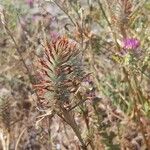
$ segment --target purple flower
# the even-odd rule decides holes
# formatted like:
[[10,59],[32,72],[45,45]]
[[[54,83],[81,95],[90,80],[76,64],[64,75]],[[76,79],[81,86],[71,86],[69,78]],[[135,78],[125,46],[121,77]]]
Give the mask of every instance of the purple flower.
[[33,8],[33,6],[34,0],[26,0],[26,3],[30,6],[28,7]]
[[60,37],[59,33],[58,33],[54,31],[53,31],[51,32],[50,33],[50,37],[54,40],[58,39]]
[[123,40],[123,48],[126,49],[137,49],[140,45],[140,41],[138,39],[134,38],[127,38]]

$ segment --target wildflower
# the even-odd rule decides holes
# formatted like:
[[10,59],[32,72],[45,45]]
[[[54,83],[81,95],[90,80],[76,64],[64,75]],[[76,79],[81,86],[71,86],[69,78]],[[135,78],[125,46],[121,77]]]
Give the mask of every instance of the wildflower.
[[81,55],[80,52],[75,43],[69,41],[68,39],[60,37],[56,38],[54,36],[54,40],[53,40],[45,46],[44,45],[45,48],[43,58],[39,59],[38,67],[39,77],[38,84],[34,85],[34,86],[37,90],[39,96],[43,99],[43,98],[47,100],[56,100],[67,101],[70,99],[71,93],[72,93],[77,90],[79,85],[82,80],[83,76]]
[[59,37],[59,34],[56,32],[52,31],[51,33],[50,31],[50,37],[55,40]]
[[124,57],[125,56],[130,53],[135,54],[133,55],[138,56],[141,52],[140,48],[139,50],[140,45],[140,41],[138,39],[134,38],[125,38],[127,39],[123,39],[122,44],[122,49],[120,51],[119,55]]
[[138,39],[134,38],[127,38],[123,40],[123,48],[126,49],[137,49],[140,45],[140,41]]
[[28,7],[33,8],[33,6],[34,0],[26,0],[26,3],[30,6]]

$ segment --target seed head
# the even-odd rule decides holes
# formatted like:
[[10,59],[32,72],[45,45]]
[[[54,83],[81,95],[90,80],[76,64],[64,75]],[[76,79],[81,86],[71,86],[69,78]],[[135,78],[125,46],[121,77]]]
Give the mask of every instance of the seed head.
[[44,47],[44,53],[43,58],[40,58],[38,62],[38,84],[34,85],[34,87],[36,87],[38,94],[41,98],[50,101],[52,100],[66,102],[64,101],[69,101],[71,94],[76,91],[83,77],[82,62],[82,57],[80,52],[78,48],[77,47],[76,43],[70,41],[66,38],[62,37],[58,37],[57,39],[53,40],[45,46]]

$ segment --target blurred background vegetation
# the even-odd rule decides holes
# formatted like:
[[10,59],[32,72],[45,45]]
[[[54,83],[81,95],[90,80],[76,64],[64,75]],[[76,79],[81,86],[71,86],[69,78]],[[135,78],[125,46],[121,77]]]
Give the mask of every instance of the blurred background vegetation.
[[[42,0],[0,0],[0,95],[0,149],[9,150],[70,150],[86,149],[91,150],[150,150],[150,0]],[[77,138],[71,125],[65,122],[62,116],[58,113],[54,114],[52,109],[48,104],[44,104],[40,102],[37,92],[32,86],[38,82],[37,73],[38,68],[36,67],[37,57],[42,58],[44,49],[43,45],[48,41],[50,42],[60,36],[67,38],[76,43],[82,55],[82,59],[83,69],[86,75],[86,81],[80,81],[78,88],[73,94],[74,98],[70,100],[69,104],[63,104],[64,108],[67,105],[72,108],[72,113],[80,131],[83,143]],[[138,46],[133,42],[125,43],[128,40],[138,41]]]

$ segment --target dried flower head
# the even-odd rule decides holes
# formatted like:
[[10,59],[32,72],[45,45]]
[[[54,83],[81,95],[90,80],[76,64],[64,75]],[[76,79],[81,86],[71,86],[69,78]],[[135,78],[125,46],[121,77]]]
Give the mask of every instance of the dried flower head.
[[73,93],[77,89],[83,77],[82,64],[82,59],[81,54],[75,43],[70,41],[66,38],[59,37],[56,39],[52,40],[52,42],[48,43],[45,47],[43,58],[40,58],[39,61],[38,65],[39,71],[39,79],[38,84],[35,85],[35,86],[40,97],[45,100],[52,101],[52,100],[65,102],[70,100],[71,93]]

